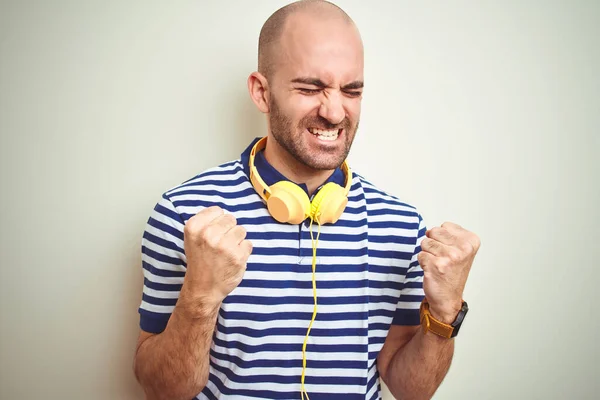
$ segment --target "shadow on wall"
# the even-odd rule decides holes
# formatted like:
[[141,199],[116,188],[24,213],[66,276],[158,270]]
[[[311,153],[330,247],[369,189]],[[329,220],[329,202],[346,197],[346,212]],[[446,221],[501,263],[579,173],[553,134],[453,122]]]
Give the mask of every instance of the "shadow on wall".
[[[133,372],[133,362],[137,340],[139,333],[139,315],[137,311],[141,301],[143,285],[143,274],[141,264],[141,240],[147,217],[146,215],[143,220],[136,224],[137,229],[132,235],[134,244],[128,247],[126,253],[130,255],[128,265],[131,265],[123,279],[129,283],[125,286],[130,289],[123,296],[126,320],[121,323],[123,339],[118,341],[124,345],[114,350],[118,353],[115,358],[121,365],[115,367],[114,371],[130,371],[130,374],[115,376],[119,394],[116,399],[140,400],[144,399],[143,391],[135,379]],[[266,124],[264,115],[258,111],[249,96],[244,86],[223,94],[219,109],[219,115],[226,115],[233,116],[223,126],[223,135],[230,136],[232,144],[222,152],[237,158],[255,137],[266,135]]]

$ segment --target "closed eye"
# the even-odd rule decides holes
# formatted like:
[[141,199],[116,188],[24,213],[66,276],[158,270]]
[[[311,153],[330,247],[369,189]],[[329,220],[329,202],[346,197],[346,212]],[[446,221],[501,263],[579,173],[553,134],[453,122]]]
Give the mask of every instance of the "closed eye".
[[298,88],[299,91],[304,94],[312,95],[317,94],[322,91],[320,90],[322,89],[314,89],[302,88]]
[[362,92],[360,91],[344,91],[345,94],[351,97],[360,97],[362,94]]

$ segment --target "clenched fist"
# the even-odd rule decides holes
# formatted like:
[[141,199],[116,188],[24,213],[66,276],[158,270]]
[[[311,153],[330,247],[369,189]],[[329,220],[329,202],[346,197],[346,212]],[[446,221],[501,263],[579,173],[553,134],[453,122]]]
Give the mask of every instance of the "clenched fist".
[[430,310],[435,318],[446,323],[452,323],[461,308],[463,292],[474,258],[481,244],[478,236],[453,223],[446,222],[440,226],[427,231],[426,236],[421,243],[421,251],[418,256],[418,260],[424,272],[423,287],[427,299],[430,305]]
[[187,221],[184,228],[184,245],[187,262],[187,269],[181,294],[188,306],[192,304],[216,306],[220,304],[226,296],[238,286],[245,272],[247,261],[252,251],[252,243],[246,239],[246,232],[244,228],[238,225],[236,219],[230,214],[225,214],[221,208],[215,206],[204,209]]

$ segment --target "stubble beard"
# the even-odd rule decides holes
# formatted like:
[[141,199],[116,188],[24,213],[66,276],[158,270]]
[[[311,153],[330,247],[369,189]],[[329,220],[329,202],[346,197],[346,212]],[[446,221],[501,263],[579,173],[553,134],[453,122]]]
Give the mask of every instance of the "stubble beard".
[[[308,116],[299,121],[298,126],[293,127],[291,119],[281,112],[276,100],[272,97],[270,103],[270,112],[269,117],[271,133],[276,142],[296,160],[300,163],[314,170],[332,170],[340,167],[348,155],[358,127],[358,121],[353,128],[351,121],[346,118],[339,124],[332,124],[324,118],[319,116]],[[324,146],[320,149],[318,154],[313,154],[308,147],[304,136],[308,127],[314,128],[329,129],[344,128],[343,136],[335,140],[343,140],[343,151],[337,150],[333,151]]]

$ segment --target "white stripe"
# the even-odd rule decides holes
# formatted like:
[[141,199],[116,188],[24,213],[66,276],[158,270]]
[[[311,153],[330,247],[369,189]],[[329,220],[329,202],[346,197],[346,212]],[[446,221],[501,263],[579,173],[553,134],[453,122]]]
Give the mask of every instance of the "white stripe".
[[[169,217],[157,211],[153,210],[151,214],[152,218],[169,226],[173,227],[179,231],[183,231],[183,224],[179,221]],[[171,211],[176,212],[171,203],[164,199],[160,200],[159,204]]]
[[[307,273],[310,269],[305,272],[299,272],[285,271],[279,272],[251,271],[247,270],[244,275],[244,279],[275,281],[282,281],[284,280],[302,282],[312,281],[312,273]],[[343,277],[345,281],[354,281],[363,280],[367,278],[364,272],[344,272]],[[317,275],[319,278],[316,282],[334,282],[340,280],[340,275],[328,273],[319,274],[317,264]]]
[[144,286],[143,291],[144,294],[157,298],[166,299],[178,299],[180,292],[178,291],[160,291],[152,289],[146,286]]
[[[299,376],[302,372],[302,366],[285,368],[277,367],[254,367],[248,370],[239,368],[236,364],[213,358],[214,363],[224,368],[233,370],[238,376],[251,376],[272,375],[289,377],[290,376]],[[311,368],[309,363],[307,363],[307,375],[318,377],[330,377],[334,379],[337,377],[346,377],[363,378],[365,370],[362,368]],[[297,360],[300,361],[301,357]]]
[[[184,253],[167,248],[146,239],[142,239],[142,245],[148,249],[161,255],[164,256],[180,260],[182,260],[182,262],[186,262],[186,257]],[[142,254],[142,259],[154,265],[158,268],[167,270],[180,271],[185,271],[185,267],[181,265],[175,264],[166,263],[155,259],[148,255]]]
[[[269,288],[268,290],[252,287],[238,287],[230,294],[234,295],[249,296],[257,296],[271,298],[280,298],[290,296],[297,296],[313,299],[313,288]],[[369,287],[359,288],[319,288],[317,283],[317,294],[320,299],[329,298],[364,296],[369,295]],[[396,290],[395,292],[399,295],[400,291]]]
[[156,313],[165,314],[172,314],[173,310],[174,310],[174,306],[170,306],[156,305],[145,302],[147,301],[142,301],[141,304],[140,308],[144,309],[144,310]]
[[[405,260],[390,260],[371,257],[369,258],[366,255],[362,255],[357,257],[333,256],[322,256],[318,257],[318,264],[330,266],[351,265],[355,265],[366,264],[369,259],[374,260],[376,261],[381,260],[389,261],[389,263],[381,263],[376,265],[388,265],[397,264]],[[299,260],[297,256],[273,255],[261,256],[252,253],[249,258],[248,263],[281,265],[282,264],[295,264],[299,263],[308,265],[312,265],[312,256],[303,257],[304,261]]]
[[[230,185],[208,184],[196,185],[179,187],[174,191],[170,193],[168,197],[172,199],[180,200],[185,199],[194,200],[201,196],[200,194],[193,195],[185,194],[181,193],[192,190],[201,191],[214,191],[223,193],[234,194],[246,190],[250,189],[254,190],[250,183],[246,181],[243,181],[240,183],[232,186]],[[237,175],[238,179],[241,175]],[[212,177],[209,179],[213,181]]]
[[[266,314],[281,312],[313,312],[313,304],[299,304],[293,305],[289,304],[273,305],[262,305],[258,306],[249,304],[235,303],[226,303],[221,306],[227,311],[234,312],[248,312],[250,309],[253,313]],[[350,304],[328,305],[319,304],[318,308],[319,312],[333,313],[348,312],[368,312],[369,309],[366,304]],[[386,310],[394,310],[397,304],[379,303],[373,303],[380,305],[384,304]],[[380,306],[374,306],[373,309],[384,308]]]
[[184,278],[185,277],[165,277],[156,275],[144,269],[143,273],[145,278],[154,283],[167,284],[183,284]]
[[391,323],[393,319],[392,317],[382,316],[369,316],[368,321],[369,324],[381,323],[382,324],[389,324]]
[[172,271],[185,272],[186,270],[184,266],[180,265],[172,264],[165,262],[157,260],[151,257],[146,254],[142,253],[142,260],[155,267],[155,268],[167,271]]
[[397,305],[398,310],[399,309],[414,310],[418,310],[420,307],[421,302],[413,302],[399,301]]
[[[239,327],[248,328],[259,331],[266,330],[273,328],[300,328],[305,330],[308,328],[309,320],[293,319],[288,319],[265,321],[254,321],[246,319],[241,320],[237,319],[224,320],[220,315],[218,318],[219,323],[228,327]],[[359,320],[353,319],[348,320],[332,321],[324,321],[316,320],[313,325],[313,329],[364,329],[368,327],[369,321],[363,319]]]
[[[146,227],[146,232],[147,232],[155,236],[163,239],[167,241],[171,242],[177,246],[182,249],[184,248],[184,241],[166,232],[152,226],[148,224]],[[145,240],[147,239],[143,239],[143,241]]]

